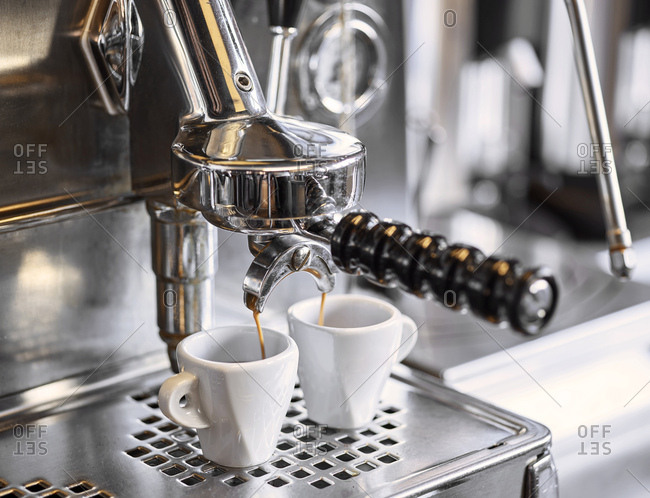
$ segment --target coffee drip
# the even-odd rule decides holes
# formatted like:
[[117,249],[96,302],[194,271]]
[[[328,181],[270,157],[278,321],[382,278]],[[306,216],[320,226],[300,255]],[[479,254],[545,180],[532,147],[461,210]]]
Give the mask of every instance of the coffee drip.
[[[260,321],[260,312],[254,310],[253,316],[257,329],[260,344],[261,354],[262,359],[266,359],[264,338],[263,332]],[[322,293],[321,297],[321,301],[318,322],[319,327],[324,325],[324,309],[327,293]]]

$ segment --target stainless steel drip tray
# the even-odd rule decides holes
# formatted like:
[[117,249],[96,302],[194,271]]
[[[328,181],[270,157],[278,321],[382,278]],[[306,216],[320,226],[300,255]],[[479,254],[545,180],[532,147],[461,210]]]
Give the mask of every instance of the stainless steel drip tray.
[[379,409],[371,425],[352,432],[314,424],[307,415],[300,387],[296,387],[274,456],[262,466],[244,469],[225,468],[203,458],[196,433],[168,421],[157,406],[157,388],[170,372],[164,369],[106,387],[106,381],[98,378],[97,390],[85,383],[83,397],[65,402],[60,408],[38,416],[38,405],[31,404],[30,414],[5,411],[0,423],[0,496],[36,495],[41,496],[242,496],[408,496],[428,494],[455,496],[528,496],[536,491],[526,487],[533,466],[546,469],[548,476],[532,476],[547,487],[555,481],[553,466],[541,465],[550,444],[550,434],[544,426],[496,408],[444,387],[431,378],[399,365],[389,381]]

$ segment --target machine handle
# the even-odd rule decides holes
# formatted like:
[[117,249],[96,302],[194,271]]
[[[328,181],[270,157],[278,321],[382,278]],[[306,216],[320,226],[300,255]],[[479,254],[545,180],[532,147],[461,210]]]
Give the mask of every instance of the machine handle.
[[494,323],[508,322],[513,329],[528,335],[536,335],[549,322],[556,308],[558,293],[557,283],[549,270],[543,267],[531,269],[524,268],[517,260],[484,255],[481,251],[471,246],[459,244],[449,245],[444,237],[412,230],[409,226],[389,220],[381,220],[372,213],[355,212],[345,215],[336,226],[331,236],[331,250],[334,263],[345,272],[362,275],[384,286],[397,286],[419,297],[436,299],[451,309],[460,310],[470,309],[477,315]]

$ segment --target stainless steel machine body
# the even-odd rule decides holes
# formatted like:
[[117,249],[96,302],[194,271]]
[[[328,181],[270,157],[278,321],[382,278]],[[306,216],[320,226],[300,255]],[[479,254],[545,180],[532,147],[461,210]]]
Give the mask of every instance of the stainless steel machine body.
[[[269,31],[267,5],[254,0],[234,0],[231,5],[242,35],[233,27],[229,2],[61,0],[22,2],[10,0],[0,5],[0,156],[7,167],[0,210],[0,275],[3,303],[0,435],[3,450],[0,494],[43,480],[42,495],[54,491],[102,496],[156,493],[298,494],[307,491],[333,495],[405,496],[420,493],[474,496],[480,490],[506,496],[556,496],[556,474],[549,457],[550,437],[540,425],[446,390],[423,375],[400,367],[385,396],[382,412],[367,434],[320,434],[321,444],[333,445],[332,456],[310,455],[302,433],[285,433],[277,456],[288,463],[236,472],[201,461],[195,435],[159,420],[149,426],[143,419],[160,416],[150,391],[164,378],[164,338],[171,347],[186,334],[223,323],[249,323],[251,313],[240,301],[243,280],[251,309],[268,304],[264,316],[269,326],[284,327],[283,309],[300,297],[279,280],[299,270],[308,269],[319,283],[318,289],[307,274],[290,276],[303,294],[332,289],[334,268],[321,226],[311,226],[354,204],[400,220],[408,217],[405,127],[423,127],[423,122],[406,120],[411,100],[404,101],[404,85],[435,91],[446,106],[437,117],[452,115],[466,125],[471,105],[460,112],[441,91],[456,84],[442,68],[434,79],[418,75],[419,62],[437,49],[432,44],[401,40],[412,30],[409,3],[375,0],[359,2],[305,1],[296,26]],[[576,248],[543,239],[519,237],[460,213],[447,226],[433,218],[421,218],[427,227],[487,249],[488,259],[504,249],[531,255],[531,264],[549,263],[573,299],[561,304],[553,333],[648,298],[647,286],[633,282],[625,291],[577,257],[565,257]],[[381,290],[422,323],[421,342],[409,359],[410,366],[444,378],[481,397],[485,392],[471,382],[482,375],[480,359],[526,340],[475,320]],[[445,206],[457,191],[440,178],[465,178],[445,146],[458,140],[456,127],[434,126],[437,116],[420,100],[415,101],[427,115],[425,149],[432,166],[443,157],[448,164],[431,172],[424,159],[415,170],[449,191],[438,197],[423,179],[415,197],[430,208],[440,198]],[[479,1],[442,3],[435,19],[445,63],[459,67],[473,27],[469,19]],[[478,65],[476,73],[510,92],[510,70],[531,93],[542,84],[533,62],[523,73],[514,71],[536,58],[529,45],[513,44],[495,66]],[[493,154],[473,154],[476,164],[512,165],[526,140]],[[291,424],[300,431],[310,431],[297,388]],[[14,455],[18,444],[47,442],[48,455]],[[296,118],[268,113],[261,87],[266,81],[279,92],[269,100],[271,109]],[[16,435],[14,428],[47,427],[42,440]],[[534,103],[515,116],[523,131],[533,115]],[[267,73],[273,31],[279,71]],[[340,278],[335,292],[361,285],[354,278]],[[629,246],[624,217],[616,216],[624,246]],[[438,418],[459,423],[455,431],[435,424]],[[251,235],[222,232],[218,242],[214,225]],[[310,124],[304,119],[345,129],[360,140],[331,127]],[[80,449],[72,435],[76,429],[84,434]],[[348,40],[349,51],[340,52],[340,39]],[[324,459],[334,464],[328,469],[315,466]],[[467,371],[455,366],[479,360]],[[593,73],[588,56],[582,73]],[[357,292],[379,292],[360,286]]]

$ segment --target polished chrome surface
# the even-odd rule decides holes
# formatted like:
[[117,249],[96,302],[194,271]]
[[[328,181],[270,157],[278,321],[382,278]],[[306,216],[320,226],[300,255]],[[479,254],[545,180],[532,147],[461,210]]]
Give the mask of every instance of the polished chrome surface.
[[215,298],[216,273],[218,268],[217,229],[206,221],[198,212],[181,206],[171,205],[161,201],[149,200],[146,205],[151,219],[152,238],[151,242],[153,270],[156,275],[156,290],[158,323],[161,338],[167,343],[170,360],[174,371],[178,368],[175,349],[178,342],[190,334],[216,326],[218,320],[213,302]]
[[[201,455],[195,431],[170,423],[159,410],[156,396],[159,384],[168,375],[163,355],[151,355],[145,363],[125,363],[110,376],[100,375],[89,383],[85,393],[45,412],[33,411],[31,426],[40,430],[17,434],[15,423],[25,414],[5,412],[6,404],[0,404],[0,478],[10,487],[23,487],[36,479],[43,479],[54,488],[65,489],[83,480],[116,496],[256,496],[347,496],[364,493],[374,496],[419,496],[426,492],[442,496],[472,497],[478,494],[519,498],[535,491],[524,487],[528,467],[549,449],[551,435],[543,426],[448,389],[428,377],[399,365],[388,383],[376,417],[368,426],[353,432],[317,425],[307,418],[300,388],[296,386],[277,449],[270,461],[254,468],[238,469],[224,468],[207,460]],[[16,454],[29,442],[40,443],[45,452],[40,454]],[[63,400],[69,393],[70,385],[53,384],[48,387]]]
[[[157,337],[155,276],[151,269],[151,255],[147,214],[142,203],[131,204],[102,211],[83,211],[65,220],[0,234],[0,306],[3,319],[0,325],[0,362],[3,366],[0,397],[102,367],[106,368],[130,358],[139,358],[164,350],[164,345]],[[42,402],[48,393],[42,392],[30,401]]]
[[355,205],[360,199],[364,184],[366,148],[353,137],[330,127],[308,123],[300,120],[267,114],[255,119],[226,120],[209,125],[182,127],[173,147],[173,178],[175,194],[181,202],[202,212],[206,219],[221,228],[248,233],[295,232],[297,224],[313,216],[310,207],[316,199],[309,197],[309,182],[316,182],[335,202],[336,209],[341,210]]
[[0,134],[0,160],[3,164],[2,195],[0,210],[0,224],[5,229],[14,229],[74,212],[83,213],[82,205],[92,212],[98,205],[114,205],[131,194],[130,154],[128,120],[124,115],[112,116],[107,113],[96,91],[96,85],[80,50],[79,37],[87,17],[90,2],[71,0],[24,1],[20,0],[7,0],[0,3]]
[[159,0],[160,20],[168,29],[168,36],[171,47],[170,57],[174,59],[177,75],[182,83],[189,103],[191,106],[187,120],[201,114],[206,121],[261,115],[266,111],[263,93],[235,21],[230,3],[223,0],[215,0],[208,2],[197,2],[185,0]]
[[320,243],[298,235],[288,235],[274,238],[263,248],[257,254],[247,272],[243,282],[244,298],[245,305],[253,311],[261,313],[264,309],[267,299],[276,286],[286,277],[293,273],[301,271],[306,272],[313,277],[320,292],[325,293],[332,291],[335,284],[335,274],[337,270],[328,247]]
[[294,67],[303,112],[312,119],[334,125],[344,129],[349,120],[356,125],[365,123],[374,115],[386,96],[389,73],[388,63],[389,57],[387,27],[381,16],[369,6],[354,2],[337,2],[330,6],[308,27],[297,51]]
[[268,113],[261,89],[237,26],[229,3],[225,0],[198,3],[181,0],[169,4],[162,0],[163,17],[173,14],[170,29],[178,77],[182,81],[190,108],[172,145],[172,178],[174,193],[180,202],[203,213],[207,220],[221,228],[245,232],[293,232],[297,220],[313,216],[307,209],[311,202],[306,186],[308,177],[318,181],[336,203],[336,209],[342,210],[356,203],[362,192],[366,150],[357,139],[332,128]]
[[98,94],[108,113],[112,115],[123,114],[128,111],[130,103],[131,87],[135,84],[142,59],[144,40],[143,26],[134,0],[94,0],[91,4],[80,38],[81,47]]
[[266,95],[269,111],[279,114],[285,114],[286,100],[287,99],[289,72],[291,56],[291,43],[296,34],[296,27],[290,27],[272,26],[271,29],[273,35]]
[[598,182],[601,204],[607,228],[607,240],[609,247],[612,273],[619,278],[629,278],[636,264],[632,243],[631,234],[627,226],[612,148],[612,144],[594,52],[593,43],[583,0],[565,0],[573,32],[576,64],[578,69],[591,137],[598,168]]

